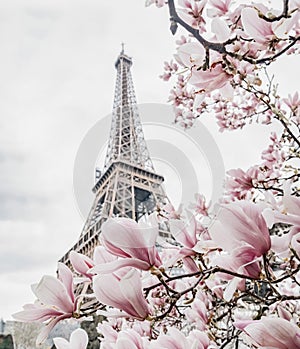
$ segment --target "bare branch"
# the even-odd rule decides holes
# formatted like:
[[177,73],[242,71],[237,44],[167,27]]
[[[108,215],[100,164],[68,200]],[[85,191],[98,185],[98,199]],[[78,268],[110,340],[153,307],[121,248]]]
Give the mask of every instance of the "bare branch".
[[289,0],[283,0],[283,9],[282,13],[278,16],[268,17],[264,15],[260,12],[259,13],[259,17],[263,19],[268,22],[275,22],[281,20],[283,18],[288,18],[290,17],[289,10]]

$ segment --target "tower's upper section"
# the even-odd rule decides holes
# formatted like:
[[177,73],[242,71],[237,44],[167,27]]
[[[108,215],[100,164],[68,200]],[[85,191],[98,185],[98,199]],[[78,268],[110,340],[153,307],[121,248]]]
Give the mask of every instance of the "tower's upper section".
[[131,74],[132,59],[125,54],[123,48],[115,64],[117,71],[117,76],[114,99],[113,110],[113,114],[110,135],[104,169],[105,170],[115,161],[122,161],[127,162],[133,165],[149,171],[154,172],[153,165],[149,155],[144,136],[138,111],[136,99]]
[[131,77],[130,68],[132,65],[132,59],[124,54],[124,50],[123,48],[115,64],[117,71],[117,78],[115,90],[115,95],[113,108],[115,109],[119,106],[124,106],[136,104],[135,94]]

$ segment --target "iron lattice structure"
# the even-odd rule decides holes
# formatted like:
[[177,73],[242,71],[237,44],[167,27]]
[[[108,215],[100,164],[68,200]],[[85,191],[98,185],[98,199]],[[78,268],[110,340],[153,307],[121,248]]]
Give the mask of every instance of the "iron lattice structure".
[[[99,236],[103,222],[110,217],[127,217],[138,221],[155,210],[157,206],[161,206],[169,202],[162,185],[164,178],[155,172],[146,144],[140,119],[131,75],[132,60],[122,50],[115,64],[117,71],[117,76],[113,108],[111,128],[106,157],[103,171],[92,190],[95,194],[95,198],[83,229],[78,241],[59,261],[70,265],[68,256],[70,251],[73,250],[91,257],[95,248],[99,243]],[[163,237],[168,237],[169,233],[163,229],[159,231]]]

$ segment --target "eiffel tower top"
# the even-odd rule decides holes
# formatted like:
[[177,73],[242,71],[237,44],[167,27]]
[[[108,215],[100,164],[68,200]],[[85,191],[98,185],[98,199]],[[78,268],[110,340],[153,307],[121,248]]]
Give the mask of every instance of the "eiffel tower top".
[[154,172],[154,168],[146,144],[138,111],[135,93],[131,73],[132,59],[124,53],[124,44],[122,44],[122,50],[119,55],[115,64],[117,71],[117,75],[114,98],[111,128],[107,152],[105,160],[104,171],[115,161],[120,161],[127,162],[142,169]]
[[115,64],[116,69],[118,69],[118,65],[119,65],[121,60],[119,59],[121,58],[125,60],[126,60],[130,67],[132,65],[132,61],[131,57],[130,57],[126,55],[125,56],[124,49],[124,43],[122,43],[122,48],[120,53]]

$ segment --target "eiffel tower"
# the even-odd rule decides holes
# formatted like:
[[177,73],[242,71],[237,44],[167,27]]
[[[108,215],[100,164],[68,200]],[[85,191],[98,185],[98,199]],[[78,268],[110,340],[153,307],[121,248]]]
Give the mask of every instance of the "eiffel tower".
[[[78,241],[59,261],[70,266],[69,252],[73,250],[91,257],[95,248],[99,243],[98,239],[103,222],[110,217],[126,217],[138,221],[169,201],[162,186],[164,179],[161,175],[156,174],[146,144],[139,115],[131,74],[132,59],[125,54],[123,45],[122,50],[117,59],[115,66],[117,73],[111,128],[104,168],[97,180],[92,190],[95,195],[94,201],[83,228]],[[164,229],[160,229],[160,235],[168,238],[171,234]]]

